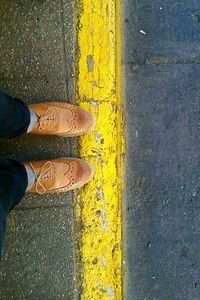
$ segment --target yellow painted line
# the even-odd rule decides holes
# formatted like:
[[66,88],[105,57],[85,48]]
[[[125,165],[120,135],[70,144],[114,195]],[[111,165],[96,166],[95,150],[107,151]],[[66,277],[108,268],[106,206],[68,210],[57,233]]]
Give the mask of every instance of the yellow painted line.
[[122,225],[121,214],[122,182],[122,169],[121,165],[122,159],[122,112],[121,89],[121,45],[120,22],[120,0],[82,0],[81,5],[81,13],[78,39],[80,55],[79,59],[78,96],[78,104],[83,107],[91,111],[94,115],[97,123],[94,131],[81,138],[80,145],[80,156],[89,161],[94,165],[96,171],[94,180],[89,183],[84,189],[80,191],[77,197],[77,203],[76,207],[77,217],[82,222],[82,239],[81,246],[82,268],[81,272],[82,282],[82,292],[81,299],[86,300],[122,299],[122,261],[121,238]]

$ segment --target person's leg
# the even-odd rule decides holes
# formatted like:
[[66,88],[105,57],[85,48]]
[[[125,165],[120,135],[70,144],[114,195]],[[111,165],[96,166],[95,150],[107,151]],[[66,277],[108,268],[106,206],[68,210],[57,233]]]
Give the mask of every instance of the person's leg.
[[3,243],[5,233],[6,223],[7,217],[9,212],[19,203],[23,196],[26,190],[28,183],[27,173],[24,165],[16,161],[12,160],[5,160],[0,162],[0,257],[1,259],[1,254]]
[[20,202],[26,191],[30,193],[37,193],[41,194],[48,193],[55,193],[66,192],[83,186],[93,178],[94,174],[94,170],[91,164],[81,159],[61,158],[63,159],[55,159],[35,161],[29,161],[22,164],[14,160],[8,160],[0,161],[0,257],[3,244],[7,217],[10,211]]
[[69,137],[82,135],[92,130],[95,125],[95,121],[93,115],[88,111],[74,105],[62,102],[45,102],[34,104],[28,106],[20,100],[12,97],[0,91],[0,137],[13,138],[26,133],[37,134],[52,135],[67,136]]
[[0,92],[0,137],[13,138],[26,133],[30,124],[30,111],[26,105],[20,100],[16,98],[14,98],[2,92]]

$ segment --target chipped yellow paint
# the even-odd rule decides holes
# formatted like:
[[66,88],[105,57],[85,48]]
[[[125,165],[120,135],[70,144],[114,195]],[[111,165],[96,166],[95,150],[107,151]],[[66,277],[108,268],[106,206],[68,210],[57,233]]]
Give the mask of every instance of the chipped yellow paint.
[[82,243],[81,247],[82,261],[82,271],[83,289],[81,297],[84,300],[122,299],[122,283],[121,264],[122,260],[121,241],[121,207],[122,185],[121,174],[122,170],[121,166],[122,144],[122,114],[121,91],[121,67],[120,16],[120,4],[119,0],[82,0],[82,12],[80,18],[80,29],[78,39],[80,53],[79,66],[78,91],[79,97],[78,104],[83,107],[89,110],[94,114],[96,121],[96,127],[94,131],[81,138],[80,145],[80,153],[81,157],[91,162],[94,166],[96,171],[94,179],[82,190],[78,193],[76,209],[77,217],[82,221]]

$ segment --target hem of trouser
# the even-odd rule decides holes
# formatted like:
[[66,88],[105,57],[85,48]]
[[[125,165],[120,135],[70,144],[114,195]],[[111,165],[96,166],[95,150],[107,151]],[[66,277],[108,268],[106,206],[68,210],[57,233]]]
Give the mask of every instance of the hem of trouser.
[[19,130],[13,134],[7,137],[8,139],[12,139],[25,134],[27,133],[29,125],[30,125],[30,112],[27,106],[24,102],[19,99],[16,99],[23,107],[25,110],[26,111],[25,116],[26,116],[24,121],[25,125]]
[[23,186],[21,187],[23,187],[22,191],[19,196],[19,198],[15,203],[13,207],[10,209],[12,209],[17,205],[19,204],[25,194],[26,190],[28,186],[28,176],[26,170],[26,169],[23,163],[20,162],[15,160],[10,160],[16,164],[18,164],[19,168],[19,174],[20,172],[23,179],[22,182],[23,182]]
[[11,182],[12,195],[9,196],[14,198],[10,200],[10,207],[7,208],[7,213],[12,210],[15,206],[19,204],[25,193],[28,185],[28,178],[25,166],[20,162],[12,159],[8,159],[0,162],[0,172],[5,172],[5,176],[6,178],[6,173],[13,177],[9,177]]

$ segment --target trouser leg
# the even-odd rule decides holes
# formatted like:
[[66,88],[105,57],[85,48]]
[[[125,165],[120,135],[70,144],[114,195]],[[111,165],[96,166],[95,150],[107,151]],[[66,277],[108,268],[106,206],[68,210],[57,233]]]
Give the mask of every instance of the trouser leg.
[[27,187],[27,174],[24,165],[16,161],[12,160],[5,160],[0,162],[0,256],[2,251],[3,242],[5,234],[6,224],[7,217],[9,213],[20,201],[24,195]]
[[0,137],[13,138],[26,133],[29,125],[30,123],[30,113],[28,108],[25,104],[25,103],[20,100],[16,98],[14,98],[2,92],[0,92]]

